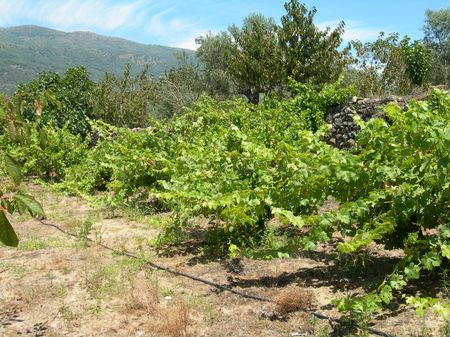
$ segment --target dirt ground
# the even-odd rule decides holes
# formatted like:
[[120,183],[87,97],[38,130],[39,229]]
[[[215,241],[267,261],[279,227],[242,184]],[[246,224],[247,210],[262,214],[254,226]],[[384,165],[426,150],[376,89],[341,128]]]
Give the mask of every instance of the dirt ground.
[[[188,251],[170,256],[159,256],[150,243],[158,234],[167,215],[140,216],[135,214],[115,214],[91,207],[79,198],[64,196],[31,184],[27,187],[42,203],[47,214],[46,223],[56,224],[66,230],[120,250],[126,249],[143,258],[134,259],[116,254],[86,240],[73,238],[26,216],[16,216],[11,219],[22,241],[17,249],[0,247],[0,336],[193,336],[215,337],[226,336],[318,336],[343,336],[352,334],[341,331],[330,322],[312,318],[311,311],[317,311],[333,317],[340,317],[329,301],[344,295],[362,291],[379,280],[381,269],[391,267],[397,256],[374,248],[365,269],[334,262],[327,247],[289,259],[261,260],[243,259],[232,261],[221,259],[208,259]],[[428,312],[422,319],[402,304],[394,305],[392,310],[373,318],[374,328],[399,336],[442,336],[444,321]],[[178,271],[182,271],[244,292],[276,300],[278,304],[262,302],[244,298],[183,277],[152,269],[144,263],[144,258]],[[440,287],[438,280],[427,282],[425,288],[431,291]]]

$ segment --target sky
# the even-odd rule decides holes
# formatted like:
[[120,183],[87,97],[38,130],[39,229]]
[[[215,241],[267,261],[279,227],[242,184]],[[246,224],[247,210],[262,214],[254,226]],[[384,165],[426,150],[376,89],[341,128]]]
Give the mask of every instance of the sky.
[[[215,33],[225,29],[232,24],[241,25],[243,18],[252,13],[258,13],[274,18],[278,23],[285,12],[283,5],[285,0],[119,0],[0,0],[0,27],[4,28],[13,26],[33,24],[68,32],[75,31],[89,31],[104,35],[119,37],[146,44],[155,44],[192,49],[196,49],[195,38],[210,32]],[[397,32],[401,35],[408,35],[413,39],[420,39],[423,35],[424,14],[426,9],[437,9],[449,7],[449,0],[379,0],[375,1],[361,0],[300,0],[309,8],[316,6],[315,24],[320,28],[333,27],[342,20],[346,23],[344,42],[354,39],[365,41],[375,40],[380,31],[388,32]]]

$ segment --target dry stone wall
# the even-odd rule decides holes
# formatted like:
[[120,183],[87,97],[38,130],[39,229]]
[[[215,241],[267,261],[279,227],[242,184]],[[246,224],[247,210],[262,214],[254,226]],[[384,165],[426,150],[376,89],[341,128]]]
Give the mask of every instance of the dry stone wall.
[[365,122],[372,118],[376,118],[380,117],[385,118],[382,110],[383,106],[389,103],[394,102],[404,107],[408,99],[396,97],[391,97],[380,99],[371,99],[354,97],[344,105],[338,106],[327,112],[325,119],[327,123],[331,124],[330,132],[326,135],[324,140],[331,145],[342,149],[351,148],[355,145],[355,141],[359,128],[354,121],[354,116],[359,115]]

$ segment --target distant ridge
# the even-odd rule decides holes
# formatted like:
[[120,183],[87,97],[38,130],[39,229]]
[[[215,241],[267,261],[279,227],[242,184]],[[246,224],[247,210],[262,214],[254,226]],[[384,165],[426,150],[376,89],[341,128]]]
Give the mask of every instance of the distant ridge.
[[104,36],[90,32],[78,31],[69,33],[33,25],[26,25],[8,28],[0,28],[0,92],[13,93],[18,83],[27,82],[34,78],[38,72],[46,70],[62,73],[69,67],[84,65],[88,70],[95,81],[102,78],[105,72],[121,75],[127,63],[132,64],[132,71],[137,74],[144,66],[148,64],[153,75],[157,76],[163,73],[167,69],[177,65],[178,61],[176,57],[176,52],[185,52],[190,56],[194,57],[194,52],[189,50],[155,45],[147,45],[134,42],[121,38]]

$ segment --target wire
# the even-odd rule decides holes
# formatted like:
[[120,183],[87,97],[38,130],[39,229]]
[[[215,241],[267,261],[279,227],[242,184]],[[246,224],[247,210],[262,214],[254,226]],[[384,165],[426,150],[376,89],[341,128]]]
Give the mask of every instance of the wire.
[[[177,276],[181,276],[213,287],[225,291],[232,293],[241,297],[263,302],[275,303],[272,299],[251,294],[239,291],[223,285],[186,273],[174,270],[168,267],[160,265],[151,261],[144,259],[145,264],[155,269],[164,271]],[[120,251],[99,242],[97,242],[87,237],[82,237],[79,235],[69,232],[54,224],[45,222],[41,219],[37,218],[36,220],[41,224],[45,226],[54,228],[64,234],[79,239],[86,240],[104,249],[120,255],[129,257],[134,259],[143,260],[143,259],[125,250]],[[317,318],[322,319],[341,324],[348,324],[348,322],[341,319],[331,317],[318,312],[313,312],[312,315]],[[397,336],[369,327],[366,330],[373,334],[384,337],[395,337]]]

